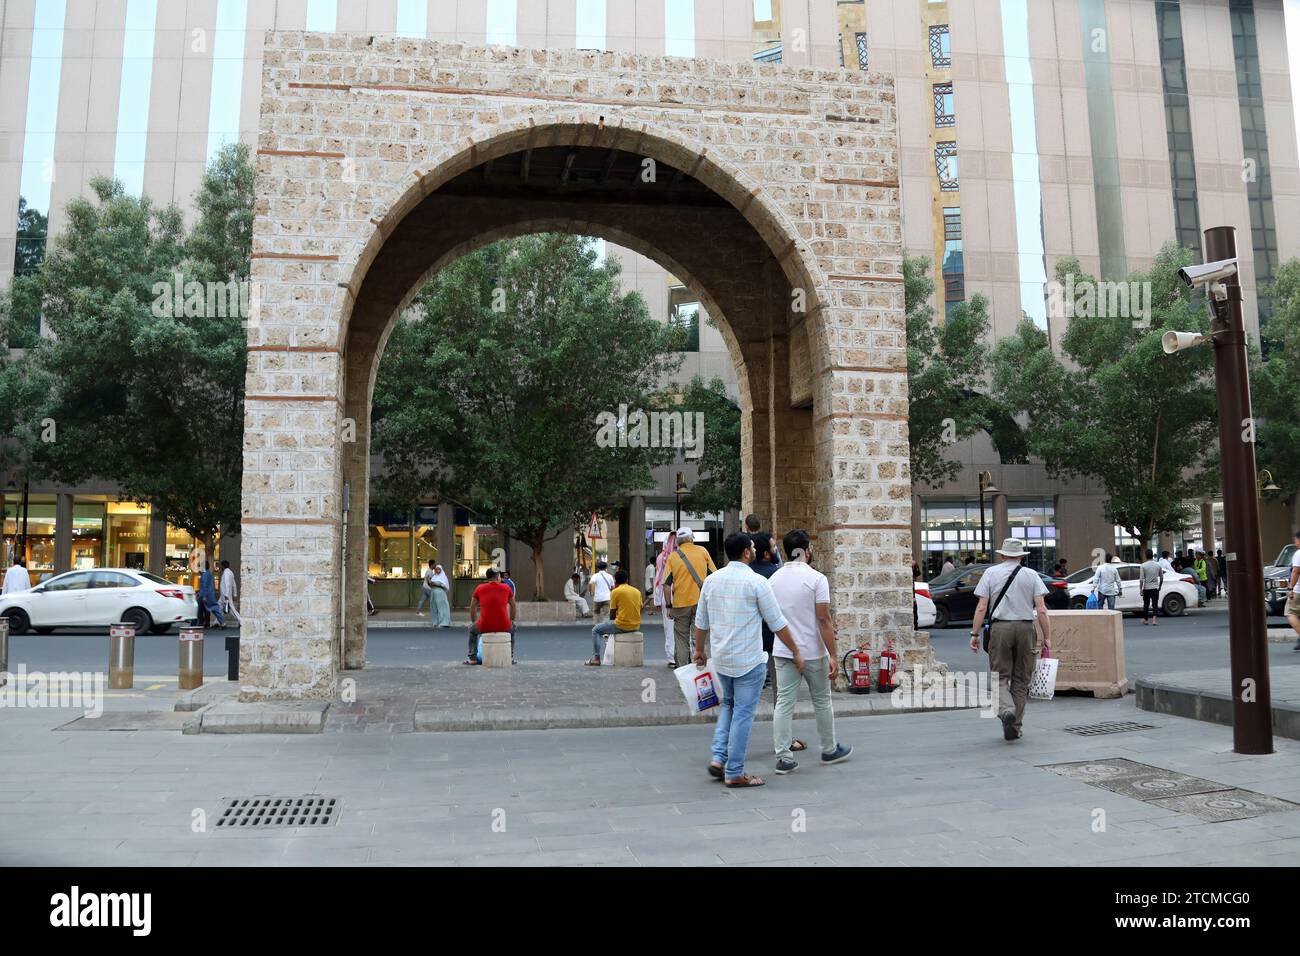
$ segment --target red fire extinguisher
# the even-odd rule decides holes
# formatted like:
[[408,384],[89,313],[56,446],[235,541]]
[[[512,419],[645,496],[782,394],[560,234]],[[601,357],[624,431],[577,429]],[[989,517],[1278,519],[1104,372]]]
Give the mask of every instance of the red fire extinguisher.
[[897,665],[897,656],[891,639],[879,656],[878,683],[878,691],[883,692],[890,692],[895,688],[893,680]]
[[849,692],[856,694],[866,694],[871,692],[871,685],[870,656],[865,648],[858,648],[845,655],[842,663],[849,681]]

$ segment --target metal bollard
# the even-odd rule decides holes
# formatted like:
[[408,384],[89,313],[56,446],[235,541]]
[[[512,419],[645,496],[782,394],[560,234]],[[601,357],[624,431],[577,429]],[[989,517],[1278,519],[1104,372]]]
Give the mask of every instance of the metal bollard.
[[112,689],[128,689],[133,687],[135,626],[131,624],[119,623],[110,626],[110,652],[108,686]]
[[203,683],[204,642],[204,631],[199,628],[182,628],[179,633],[179,656],[178,687],[182,690],[195,689]]
[[228,674],[228,681],[239,681],[239,659],[240,637],[237,633],[236,635],[225,636],[225,645],[228,656],[227,668]]
[[4,686],[8,680],[8,644],[9,622],[7,617],[0,617],[0,686]]

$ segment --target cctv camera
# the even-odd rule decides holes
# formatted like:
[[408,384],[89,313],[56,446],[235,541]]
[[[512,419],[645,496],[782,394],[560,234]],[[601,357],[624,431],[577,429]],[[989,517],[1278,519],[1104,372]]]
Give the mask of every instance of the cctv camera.
[[1195,265],[1190,265],[1179,270],[1179,276],[1189,287],[1196,287],[1219,282],[1237,274],[1237,260],[1233,258]]
[[1171,354],[1200,345],[1207,340],[1204,335],[1196,333],[1169,331],[1162,334],[1162,348],[1166,354]]

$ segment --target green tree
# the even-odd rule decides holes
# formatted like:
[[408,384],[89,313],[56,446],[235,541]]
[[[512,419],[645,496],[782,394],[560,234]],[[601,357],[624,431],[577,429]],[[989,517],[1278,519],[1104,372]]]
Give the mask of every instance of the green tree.
[[[1165,356],[1159,341],[1164,330],[1208,331],[1209,320],[1201,294],[1192,295],[1177,277],[1177,269],[1191,261],[1191,252],[1168,242],[1148,272],[1131,274],[1128,281],[1150,289],[1149,326],[1131,302],[1127,309],[1093,307],[1073,316],[1061,338],[1059,357],[1051,348],[1046,333],[1027,320],[994,348],[994,394],[1025,421],[1028,452],[1043,461],[1050,474],[1084,475],[1098,480],[1106,491],[1106,518],[1143,542],[1159,531],[1181,527],[1191,513],[1184,503],[1209,491],[1218,483],[1211,465],[1217,426],[1211,348],[1198,349]],[[1059,288],[1100,289],[1073,258],[1057,264],[1056,279]]]
[[1274,314],[1261,330],[1266,357],[1252,369],[1252,389],[1253,409],[1259,420],[1256,449],[1259,467],[1270,470],[1274,481],[1289,499],[1300,493],[1300,260],[1292,259],[1278,267],[1272,288]]
[[[179,209],[127,195],[119,183],[103,178],[91,182],[92,199],[75,199],[66,207],[66,225],[37,271],[16,281],[11,303],[38,303],[50,332],[29,351],[21,375],[45,387],[38,403],[23,410],[27,421],[53,422],[53,436],[36,445],[33,468],[52,479],[71,484],[94,478],[116,483],[125,497],[151,504],[166,519],[208,545],[218,528],[238,532],[241,490],[245,332],[240,310],[251,244],[252,182],[246,147],[227,147],[207,171],[195,201],[199,215],[190,245]],[[178,281],[184,294],[180,309],[173,293]]]
[[650,317],[641,296],[619,292],[617,265],[612,259],[598,265],[588,244],[573,235],[541,234],[493,244],[452,262],[418,294],[410,316],[399,320],[389,339],[375,382],[372,453],[382,456],[384,476],[376,482],[376,500],[404,506],[429,493],[467,507],[481,519],[530,546],[534,560],[536,600],[545,600],[542,554],[545,542],[597,511],[608,515],[627,492],[651,483],[650,467],[672,458],[674,449],[618,446],[637,441],[633,431],[615,432],[613,448],[598,416],[651,409],[664,379],[678,366],[679,333]]
[[684,412],[703,414],[704,438],[701,455],[697,460],[698,476],[689,494],[682,499],[682,509],[693,512],[706,512],[738,509],[741,504],[742,481],[741,446],[741,413],[736,403],[729,398],[724,381],[716,377],[706,382],[701,376],[694,376],[681,395],[681,407]]
[[979,294],[958,305],[946,322],[937,325],[929,302],[935,286],[928,274],[929,262],[924,257],[904,258],[909,404],[909,437],[912,480],[940,487],[958,474],[962,463],[945,458],[947,446],[993,428],[996,420],[993,404],[982,394],[987,374],[988,349],[984,344],[990,325],[987,300]]

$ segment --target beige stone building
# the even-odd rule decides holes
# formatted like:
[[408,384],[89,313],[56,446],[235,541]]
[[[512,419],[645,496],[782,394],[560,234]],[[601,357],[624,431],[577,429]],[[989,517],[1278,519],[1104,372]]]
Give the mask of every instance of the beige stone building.
[[[1043,287],[1057,259],[1071,254],[1104,278],[1145,266],[1168,238],[1196,245],[1200,228],[1224,222],[1238,227],[1249,324],[1258,323],[1256,284],[1298,248],[1300,181],[1283,0],[866,0],[6,0],[0,11],[0,281],[32,263],[61,224],[64,205],[95,175],[117,175],[131,190],[187,205],[213,149],[235,138],[256,145],[265,30],[308,30],[353,36],[397,36],[551,49],[595,49],[891,72],[898,92],[903,247],[936,263],[936,314],[977,292],[991,299],[995,336],[1005,335],[1024,312],[1051,327]],[[1102,518],[1100,496],[1087,480],[1052,481],[1036,464],[1006,464],[986,436],[953,446],[962,476],[944,488],[914,488],[912,547],[922,561],[981,549],[979,475],[997,488],[984,501],[986,539],[1022,535],[1042,567],[1064,556],[1077,568],[1095,548],[1124,544]],[[6,548],[27,519],[26,549],[37,571],[131,563],[179,575],[189,567],[192,543],[157,517],[101,487],[59,488],[33,483],[22,508],[23,477],[3,476]],[[431,501],[409,514],[371,514],[367,551],[381,605],[414,604],[413,568],[436,553],[470,586],[498,547],[509,547],[511,564],[525,566],[525,553],[468,515]],[[699,347],[685,356],[681,376],[721,376],[741,394],[722,333],[680,279],[632,249],[606,244],[654,314],[698,326]],[[685,461],[658,470],[655,486],[632,498],[601,544],[640,566],[645,532],[661,535],[672,525],[676,472],[693,483],[692,465]],[[547,560],[556,587],[573,554],[566,542]],[[727,515],[688,518],[716,544]]]

